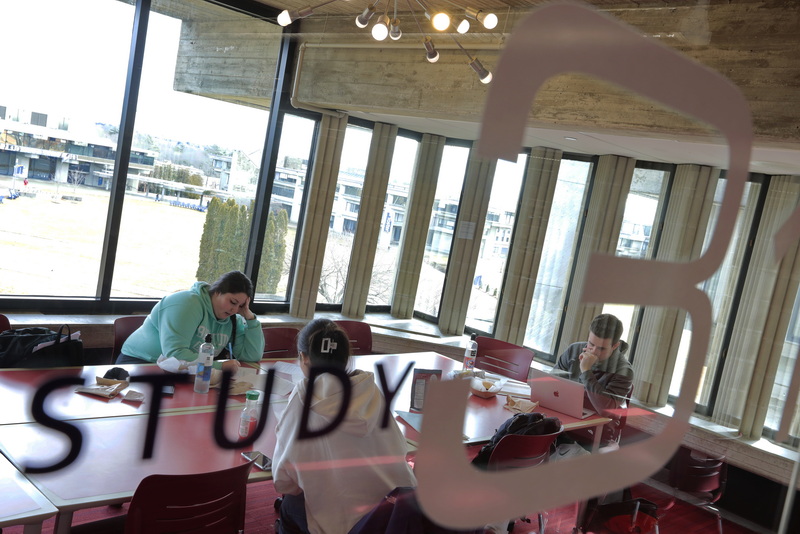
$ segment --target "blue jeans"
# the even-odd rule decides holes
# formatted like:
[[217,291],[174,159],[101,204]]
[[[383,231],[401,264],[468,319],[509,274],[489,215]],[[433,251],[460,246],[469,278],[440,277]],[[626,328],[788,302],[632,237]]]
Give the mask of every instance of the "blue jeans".
[[298,495],[283,495],[280,511],[280,527],[276,534],[309,534],[307,523],[304,494]]
[[117,358],[115,364],[136,364],[151,363],[136,357],[128,356],[121,353]]

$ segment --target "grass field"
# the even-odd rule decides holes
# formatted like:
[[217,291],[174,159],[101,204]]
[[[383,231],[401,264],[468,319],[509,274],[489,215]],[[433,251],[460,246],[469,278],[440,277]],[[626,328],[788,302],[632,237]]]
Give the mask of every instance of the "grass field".
[[[0,295],[55,295],[81,297],[95,297],[110,194],[101,190],[30,180],[27,190],[36,192],[36,198],[22,196],[14,200],[5,199],[0,206]],[[198,249],[206,213],[171,206],[166,202],[156,202],[153,197],[127,194],[125,200],[113,280],[112,297],[159,297],[187,287],[194,280],[198,264]],[[11,178],[0,178],[0,195],[7,195],[7,188],[12,186]],[[80,197],[80,201],[61,200],[64,195]],[[18,178],[15,185],[21,191],[26,189]]]

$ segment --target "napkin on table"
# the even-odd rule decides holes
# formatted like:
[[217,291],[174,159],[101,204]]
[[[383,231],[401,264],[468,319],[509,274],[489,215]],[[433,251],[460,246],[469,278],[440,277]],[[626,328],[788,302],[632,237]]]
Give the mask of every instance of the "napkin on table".
[[510,396],[506,396],[506,403],[503,408],[516,413],[531,413],[538,407],[539,403],[538,401],[531,401],[527,399],[517,398]]

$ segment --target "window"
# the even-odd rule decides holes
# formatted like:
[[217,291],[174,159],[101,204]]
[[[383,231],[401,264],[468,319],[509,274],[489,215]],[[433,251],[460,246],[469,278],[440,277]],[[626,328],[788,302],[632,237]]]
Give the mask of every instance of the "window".
[[441,299],[455,225],[460,196],[463,186],[469,155],[469,148],[450,145],[446,145],[442,157],[427,238],[418,288],[415,303],[415,311],[431,317],[438,316]]
[[[372,130],[348,124],[346,131],[338,177],[337,192],[332,211],[333,225],[328,235],[319,286],[317,301],[321,303],[338,304],[343,303],[345,284],[348,274],[350,257],[357,222],[352,215],[358,212],[358,205],[354,201],[360,202],[360,196],[363,186],[372,135]],[[354,198],[355,191],[359,196]]]
[[384,206],[381,222],[381,230],[379,234],[368,297],[367,305],[391,305],[401,238],[404,225],[407,201],[415,168],[420,142],[407,137],[397,136],[394,148],[387,191],[388,199]]
[[466,326],[489,334],[493,333],[499,297],[505,271],[508,250],[507,246],[497,246],[508,242],[514,223],[514,219],[505,216],[509,213],[515,213],[519,198],[526,166],[528,159],[526,154],[520,154],[517,161],[513,163],[503,160],[498,160],[493,180],[489,203],[466,319]]
[[256,297],[279,302],[288,300],[292,266],[298,234],[298,227],[305,186],[308,178],[308,166],[298,163],[307,162],[311,152],[316,121],[294,115],[286,114],[283,118],[282,134],[278,149],[278,154],[267,225],[265,233],[258,279],[256,283]]
[[[11,152],[0,151],[0,175],[5,175],[10,176],[14,174],[14,170],[16,159],[15,154]],[[12,183],[12,187],[16,188],[16,179]]]
[[40,126],[47,127],[47,114],[36,112],[31,112],[31,124],[36,126]]
[[536,283],[524,341],[524,345],[533,348],[542,353],[551,355],[555,352],[560,322],[562,318],[568,283],[575,255],[576,241],[581,222],[588,180],[592,170],[592,163],[585,161],[562,159],[560,166],[553,202],[547,226],[539,269],[536,275]]
[[[730,245],[722,264],[715,274],[701,285],[701,289],[708,295],[712,305],[712,323],[706,361],[701,378],[701,383],[695,401],[703,407],[707,407],[712,399],[712,393],[718,366],[721,362],[721,356],[724,349],[726,327],[732,319],[732,303],[738,280],[742,273],[742,263],[754,215],[760,185],[749,182],[745,185],[743,197]],[[681,340],[669,393],[672,397],[678,394],[683,375],[691,337],[691,320],[687,317]],[[704,242],[706,248],[716,224],[716,220],[725,188],[726,180],[720,179],[718,184]],[[701,408],[701,412],[707,412],[706,408]]]
[[[127,180],[130,188],[123,208],[112,297],[159,297],[192,284],[195,280],[212,281],[227,270],[243,270],[263,144],[269,114],[264,111],[201,96],[204,80],[186,75],[196,57],[186,49],[185,39],[193,39],[197,48],[212,37],[203,33],[207,18],[244,24],[248,17],[210,4],[188,1],[179,9],[155,1],[148,26],[134,136],[134,147],[138,152],[149,151],[153,162],[131,162]],[[238,89],[231,78],[222,78],[214,92],[235,94]],[[214,160],[231,162],[230,173],[221,173],[214,168]],[[158,253],[142,254],[142,250],[151,250],[156,241],[159,245]],[[219,35],[214,34],[214,45],[220,49]],[[248,20],[246,24],[269,25]],[[163,232],[164,228],[181,230]]]
[[[5,39],[26,44],[26,56],[31,65],[47,65],[47,76],[54,80],[75,80],[74,62],[53,60],[53,51],[58,50],[63,57],[90,58],[85,65],[102,66],[102,83],[58,83],[58,99],[53,98],[54,85],[42,82],[39,76],[16,76],[15,83],[5,86],[3,105],[7,107],[7,116],[15,116],[20,120],[4,124],[4,142],[16,145],[15,150],[2,150],[12,167],[21,166],[23,171],[16,177],[18,186],[27,177],[30,196],[17,205],[19,210],[11,225],[0,230],[0,279],[4,280],[3,293],[17,295],[93,296],[96,292],[104,230],[107,218],[109,195],[103,187],[86,188],[69,182],[70,173],[84,157],[64,158],[42,152],[36,145],[47,139],[36,139],[32,133],[46,131],[56,137],[67,134],[59,130],[46,128],[47,113],[71,117],[69,135],[86,141],[100,137],[108,138],[108,128],[96,129],[95,124],[116,125],[120,119],[134,8],[114,0],[99,1],[78,0],[69,2],[3,2],[0,6],[0,19],[8,21],[36,21],[36,38],[32,40],[29,25],[12,23],[4,32]],[[19,69],[18,59],[5,55],[0,58],[0,70],[13,73]],[[25,265],[24,277],[19,275],[18,265]],[[112,167],[114,162],[110,159],[103,162]],[[6,258],[13,259],[13,265],[6,263]]]
[[[630,189],[626,200],[624,214],[615,255],[641,259],[654,257],[654,251],[650,241],[652,228],[657,222],[660,203],[663,199],[663,192],[668,183],[670,172],[665,170],[635,167]],[[606,304],[603,308],[603,313],[610,313],[618,317],[623,324],[623,339],[630,343],[633,339],[633,333],[638,314],[639,306],[627,305],[612,305]]]
[[[215,276],[221,269],[243,268],[250,227],[247,223],[254,200],[269,113],[258,108],[224,102],[226,94],[231,101],[254,101],[255,95],[242,95],[242,90],[254,91],[257,84],[245,84],[231,73],[213,69],[213,89],[203,74],[211,69],[188,61],[212,60],[191,55],[191,47],[202,47],[213,25],[230,24],[275,36],[276,48],[281,29],[272,24],[201,0],[153,1],[141,71],[132,146],[128,146],[125,193],[114,209],[119,216],[110,231],[118,246],[109,257],[104,250],[110,195],[118,171],[115,166],[131,42],[135,6],[115,0],[37,0],[0,3],[2,20],[37,21],[37,38],[32,40],[23,23],[10,26],[4,35],[16,42],[26,42],[26,58],[33,64],[48,64],[47,77],[70,82],[42,85],[39,78],[22,76],[3,90],[4,117],[16,120],[2,123],[2,157],[6,170],[16,169],[14,180],[28,179],[28,195],[12,225],[0,228],[0,258],[13,258],[16,265],[26,265],[24,276],[0,259],[0,277],[5,295],[102,298],[117,297],[154,298],[190,286],[193,281]],[[202,239],[212,226],[209,209],[214,200],[226,206],[230,197],[237,225],[226,225],[227,235],[217,234],[215,244]],[[87,68],[102,66],[102,83],[75,83],[74,62],[52,62],[54,49],[68,58],[82,58]],[[275,68],[254,47],[251,73]],[[0,69],[10,73],[19,68],[14,57],[0,57]],[[213,159],[232,162],[229,176],[214,171]],[[221,194],[223,178],[230,181],[235,195]],[[108,269],[100,270],[105,260],[114,268]],[[225,46],[210,47],[206,51],[223,50]],[[212,265],[215,272],[199,270]],[[258,87],[269,94],[271,87]]]
[[[779,428],[783,412],[788,399],[790,386],[800,344],[800,291],[796,295],[795,302],[786,336],[784,340],[780,359],[774,385],[773,385],[768,409],[765,422],[765,427],[774,431]],[[790,427],[789,434],[793,436],[800,436],[800,411],[795,411]]]
[[[278,196],[285,197],[290,199],[294,197],[295,188],[281,185],[275,185],[273,187],[273,195]],[[278,180],[276,176],[276,184],[277,184]]]

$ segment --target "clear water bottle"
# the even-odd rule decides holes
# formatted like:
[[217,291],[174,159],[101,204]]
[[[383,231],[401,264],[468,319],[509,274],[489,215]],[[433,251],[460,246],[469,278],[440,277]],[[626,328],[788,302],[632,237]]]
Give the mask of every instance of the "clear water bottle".
[[470,339],[467,344],[463,360],[462,370],[473,370],[475,365],[475,361],[477,356],[477,344],[476,340],[477,334],[472,332]]
[[249,436],[255,431],[258,421],[259,416],[258,401],[260,396],[260,392],[256,390],[250,390],[246,392],[246,403],[241,415],[238,434],[240,438],[245,438]]
[[197,363],[197,369],[195,377],[194,390],[195,392],[204,394],[208,393],[210,385],[211,374],[213,367],[214,347],[211,334],[207,334],[204,343],[200,345]]

